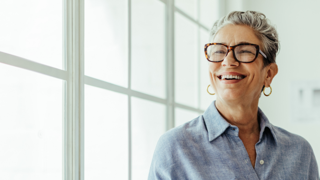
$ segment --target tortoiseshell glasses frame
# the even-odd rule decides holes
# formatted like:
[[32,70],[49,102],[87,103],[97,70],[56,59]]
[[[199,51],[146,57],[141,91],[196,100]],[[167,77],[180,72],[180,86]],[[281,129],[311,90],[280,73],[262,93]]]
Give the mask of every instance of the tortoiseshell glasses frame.
[[[228,46],[224,44],[220,43],[207,43],[206,45],[205,43],[204,50],[206,58],[209,62],[222,62],[228,54],[231,49],[233,52],[233,56],[236,61],[244,63],[250,63],[254,61],[258,57],[259,53],[265,58],[267,59],[267,56],[260,50],[259,45],[248,43],[241,43],[234,46]],[[251,45],[255,47],[256,48],[255,57],[250,61],[242,61],[238,60],[234,51],[235,48],[242,45]],[[222,60],[214,61],[210,60],[208,55],[207,52],[208,47],[212,45],[221,45],[226,47],[227,49],[227,51],[223,59]]]

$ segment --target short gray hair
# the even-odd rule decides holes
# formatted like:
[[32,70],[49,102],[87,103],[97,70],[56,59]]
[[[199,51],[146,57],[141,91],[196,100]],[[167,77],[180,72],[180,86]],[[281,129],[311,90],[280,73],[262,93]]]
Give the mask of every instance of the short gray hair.
[[271,63],[276,63],[276,55],[279,49],[280,45],[278,38],[278,34],[274,26],[270,24],[270,22],[263,13],[255,11],[245,11],[247,12],[239,11],[233,11],[224,17],[216,21],[213,26],[210,32],[210,42],[212,42],[216,34],[220,29],[226,25],[230,24],[239,25],[246,25],[250,27],[254,30],[257,37],[262,41],[263,47],[260,49],[266,54],[267,58],[263,58],[264,63],[264,67]]

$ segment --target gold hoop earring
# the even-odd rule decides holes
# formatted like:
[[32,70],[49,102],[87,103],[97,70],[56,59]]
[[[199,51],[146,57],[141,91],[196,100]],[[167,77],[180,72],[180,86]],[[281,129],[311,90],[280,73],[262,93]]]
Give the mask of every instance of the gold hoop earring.
[[269,94],[265,94],[265,88],[267,87],[264,87],[263,92],[265,96],[270,96],[272,92],[272,89],[270,85],[269,89],[270,87],[270,93]]
[[209,89],[210,85],[210,83],[207,88],[207,90],[208,94],[213,95],[215,95],[215,93],[210,93],[208,89]]

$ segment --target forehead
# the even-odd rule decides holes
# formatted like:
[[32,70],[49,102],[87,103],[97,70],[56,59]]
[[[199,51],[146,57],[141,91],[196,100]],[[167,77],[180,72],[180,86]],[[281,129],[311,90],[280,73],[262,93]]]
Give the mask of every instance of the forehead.
[[241,43],[245,42],[260,45],[258,46],[262,47],[262,43],[255,34],[254,30],[250,27],[245,25],[237,25],[229,24],[220,29],[216,35],[213,41],[213,42],[218,43],[222,43],[231,46]]

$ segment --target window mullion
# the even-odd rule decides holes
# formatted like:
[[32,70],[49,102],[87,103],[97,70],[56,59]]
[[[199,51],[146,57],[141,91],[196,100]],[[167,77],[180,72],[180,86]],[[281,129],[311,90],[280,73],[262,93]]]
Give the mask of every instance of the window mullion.
[[174,98],[174,50],[174,8],[175,10],[174,4],[174,0],[168,0],[166,3],[166,48],[166,67],[167,71],[166,76],[166,86],[167,108],[167,130],[168,130],[174,127],[174,112],[175,107]]
[[71,179],[74,180],[78,180],[83,179],[84,155],[84,125],[84,85],[84,58],[83,53],[84,41],[83,37],[84,23],[84,13],[83,0],[65,0],[65,46],[66,62],[68,77],[66,92],[66,118],[64,132],[65,141],[64,142],[64,179],[67,180]]
[[[201,53],[199,48],[197,48],[197,80],[198,84],[197,82],[198,88],[197,87],[198,93],[197,91],[198,106],[197,104],[198,111],[201,110],[201,93],[200,93],[202,89],[201,84],[201,68],[200,62],[201,58],[200,57],[200,53]],[[197,22],[198,20],[197,29],[197,47],[199,47],[201,46],[200,41],[200,27],[201,29],[200,22],[200,0],[197,0]]]
[[[132,102],[132,93],[130,93],[128,95],[128,180],[131,180],[132,178],[132,126],[131,124],[132,120],[131,115],[132,117],[132,110],[131,106]],[[129,0],[127,1],[128,5],[128,18],[127,16],[128,24],[128,86],[129,92],[131,92],[131,72],[132,74],[131,68],[132,70],[131,61],[131,19],[131,13],[132,15],[131,8],[132,10],[131,2],[132,4],[131,0]]]
[[72,0],[64,0],[64,38],[63,36],[64,42],[65,68],[68,74],[68,77],[65,88],[65,118],[63,131],[64,133],[63,160],[64,164],[63,165],[63,179],[66,180],[73,179],[72,164],[73,158],[72,154],[73,144],[72,127],[73,123],[72,122],[73,117],[72,106],[73,96],[72,87],[73,89],[72,80],[73,82],[72,75],[72,38]]

